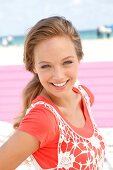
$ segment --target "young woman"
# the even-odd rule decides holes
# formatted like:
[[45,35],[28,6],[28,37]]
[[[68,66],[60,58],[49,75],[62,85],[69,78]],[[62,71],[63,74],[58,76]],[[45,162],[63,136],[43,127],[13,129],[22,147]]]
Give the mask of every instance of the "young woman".
[[23,108],[22,115],[15,124],[16,131],[12,137],[0,148],[0,170],[13,170],[31,155],[34,166],[34,169],[50,169],[57,170],[55,169],[84,170],[101,170],[103,165],[105,149],[104,141],[93,120],[90,109],[94,99],[93,95],[87,87],[77,84],[78,66],[83,55],[80,37],[78,33],[70,21],[66,20],[64,17],[54,16],[40,20],[29,32],[26,38],[24,49],[24,62],[27,70],[33,73],[33,78],[26,87],[23,94]]

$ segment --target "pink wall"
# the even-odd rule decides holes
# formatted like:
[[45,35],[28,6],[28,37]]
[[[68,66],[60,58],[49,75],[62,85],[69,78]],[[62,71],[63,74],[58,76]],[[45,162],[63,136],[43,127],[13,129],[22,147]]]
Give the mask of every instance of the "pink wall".
[[[80,65],[79,72],[79,78],[80,82],[90,88],[90,90],[94,93],[95,97],[95,102],[92,108],[92,113],[98,126],[101,127],[113,127],[113,62],[97,62],[92,63],[83,63]],[[14,119],[18,114],[21,110],[21,93],[23,88],[31,78],[32,76],[28,71],[27,73],[23,67],[24,66],[1,66],[0,69],[0,120],[11,122],[13,122]]]
[[113,127],[113,62],[96,62],[92,63],[85,63],[80,65],[80,69],[79,76],[81,83],[87,85],[94,94],[95,96],[95,100],[94,104],[92,108],[92,113],[94,117],[97,124],[101,127]]

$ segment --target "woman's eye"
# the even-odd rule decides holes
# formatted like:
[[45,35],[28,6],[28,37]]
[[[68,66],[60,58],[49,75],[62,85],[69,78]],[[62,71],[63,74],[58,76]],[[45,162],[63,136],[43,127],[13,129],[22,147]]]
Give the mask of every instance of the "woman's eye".
[[50,65],[44,65],[40,67],[43,68],[41,69],[48,68],[50,67]]
[[62,64],[66,65],[64,64],[69,64],[73,63],[73,62],[69,60],[70,61],[66,61]]

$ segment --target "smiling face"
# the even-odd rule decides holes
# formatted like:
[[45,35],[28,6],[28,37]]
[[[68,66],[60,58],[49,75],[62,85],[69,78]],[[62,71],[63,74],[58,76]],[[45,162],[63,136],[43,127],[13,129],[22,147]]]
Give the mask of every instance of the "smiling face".
[[77,78],[78,66],[79,62],[77,56],[73,42],[71,41],[69,37],[63,36],[60,37],[58,36],[51,38],[44,41],[35,47],[34,52],[35,67],[34,69],[35,73],[37,73],[39,77],[39,79],[42,85],[46,91],[49,96],[60,97],[62,97],[71,93],[72,93],[72,88]]

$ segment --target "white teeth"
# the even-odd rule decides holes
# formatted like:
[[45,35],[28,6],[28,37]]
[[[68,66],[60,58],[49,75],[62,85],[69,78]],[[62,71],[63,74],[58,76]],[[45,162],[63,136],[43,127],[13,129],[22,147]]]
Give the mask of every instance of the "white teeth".
[[55,84],[53,83],[55,86],[60,87],[64,86],[66,83],[66,82],[59,84]]

